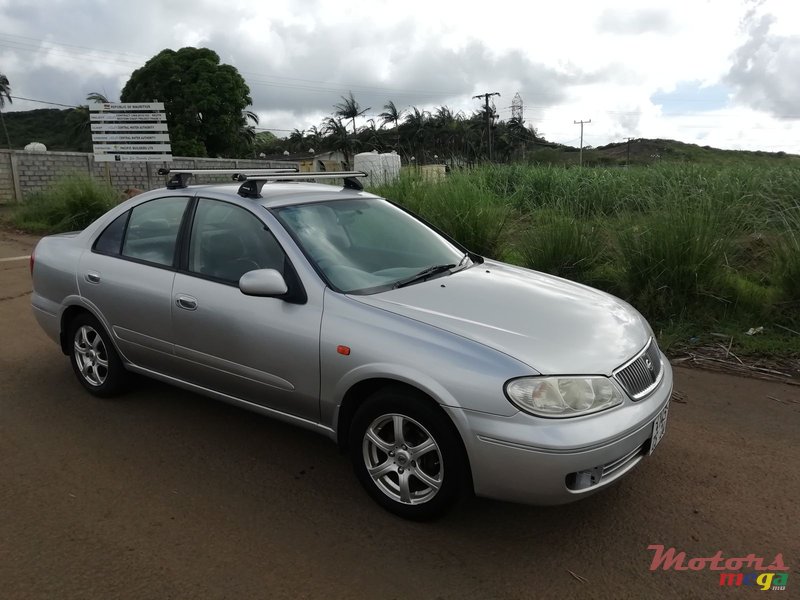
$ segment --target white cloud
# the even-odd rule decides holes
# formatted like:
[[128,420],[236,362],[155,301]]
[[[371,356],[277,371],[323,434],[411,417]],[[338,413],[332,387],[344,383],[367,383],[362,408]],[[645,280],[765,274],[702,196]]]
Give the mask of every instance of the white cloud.
[[[132,71],[163,48],[203,44],[217,51],[223,60],[238,67],[250,84],[255,107],[267,126],[282,129],[315,125],[350,88],[374,116],[386,100],[426,107],[443,104],[468,112],[478,106],[471,96],[482,91],[501,91],[497,106],[505,118],[513,95],[520,90],[525,102],[527,119],[554,141],[569,142],[579,137],[573,119],[593,119],[586,129],[587,144],[598,145],[627,136],[668,137],[717,145],[800,152],[796,134],[800,121],[775,118],[800,104],[800,89],[795,75],[800,67],[799,11],[795,1],[692,0],[529,3],[501,0],[486,5],[424,0],[353,2],[310,0],[302,4],[199,0],[121,2],[28,0],[24,3],[0,0],[0,70],[9,76],[16,95],[77,104],[91,91],[105,91],[114,98]],[[671,92],[688,82],[730,85],[735,93],[731,104],[711,111],[668,114],[650,100],[655,92]],[[19,100],[14,109],[36,107]]]

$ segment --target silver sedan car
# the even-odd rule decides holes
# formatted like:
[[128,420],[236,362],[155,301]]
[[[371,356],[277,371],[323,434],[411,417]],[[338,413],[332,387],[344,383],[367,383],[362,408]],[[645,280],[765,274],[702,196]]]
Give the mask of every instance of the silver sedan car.
[[673,374],[646,320],[626,302],[587,286],[480,257],[400,206],[364,191],[356,178],[347,177],[344,187],[289,180],[302,175],[255,173],[238,176],[242,184],[188,185],[192,172],[173,172],[168,187],[139,195],[115,207],[83,231],[42,238],[32,258],[33,309],[39,324],[69,357],[78,381],[93,395],[110,396],[121,392],[134,372],[325,434],[351,455],[356,477],[378,504],[405,518],[426,519],[441,515],[464,493],[524,503],[558,504],[584,498],[618,480],[654,451],[665,431]]

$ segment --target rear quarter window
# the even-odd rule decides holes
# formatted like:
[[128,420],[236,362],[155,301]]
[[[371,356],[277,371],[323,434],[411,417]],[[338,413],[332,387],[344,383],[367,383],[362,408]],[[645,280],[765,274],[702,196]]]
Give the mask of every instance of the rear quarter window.
[[125,228],[130,212],[131,211],[127,211],[111,222],[97,239],[94,246],[95,251],[103,254],[118,255],[121,253],[121,249]]

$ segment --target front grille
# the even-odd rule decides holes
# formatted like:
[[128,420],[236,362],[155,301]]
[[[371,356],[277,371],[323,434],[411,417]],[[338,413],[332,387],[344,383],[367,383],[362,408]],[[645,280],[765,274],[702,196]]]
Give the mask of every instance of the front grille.
[[663,374],[662,356],[655,340],[651,339],[643,351],[628,363],[617,370],[613,375],[633,400],[639,400],[646,396],[656,388],[660,381]]

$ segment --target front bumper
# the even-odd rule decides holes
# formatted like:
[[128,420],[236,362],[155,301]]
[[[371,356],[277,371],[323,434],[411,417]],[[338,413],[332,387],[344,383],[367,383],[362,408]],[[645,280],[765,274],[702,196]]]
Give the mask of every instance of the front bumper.
[[511,417],[504,417],[460,409],[446,408],[461,431],[471,466],[475,493],[480,496],[522,503],[548,505],[568,503],[595,493],[622,477],[632,469],[648,454],[654,421],[668,403],[672,392],[673,380],[671,367],[664,356],[664,375],[658,388],[647,397],[637,402],[627,400],[623,405],[597,414],[571,419],[542,419],[521,412]]

